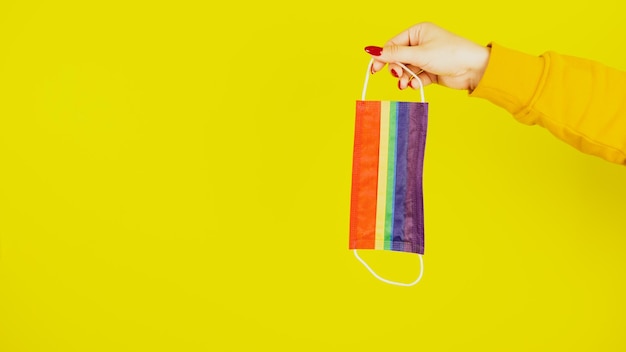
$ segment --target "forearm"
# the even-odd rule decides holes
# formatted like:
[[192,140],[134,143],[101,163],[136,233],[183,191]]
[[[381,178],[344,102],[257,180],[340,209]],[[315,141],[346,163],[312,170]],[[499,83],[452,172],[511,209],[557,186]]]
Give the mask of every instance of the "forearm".
[[601,157],[609,161],[626,165],[626,73],[588,60],[561,55],[550,52],[538,57],[525,54],[493,44],[489,63],[483,77],[471,96],[484,98],[504,108],[521,122],[530,125],[537,124],[546,128],[556,136],[583,152]]

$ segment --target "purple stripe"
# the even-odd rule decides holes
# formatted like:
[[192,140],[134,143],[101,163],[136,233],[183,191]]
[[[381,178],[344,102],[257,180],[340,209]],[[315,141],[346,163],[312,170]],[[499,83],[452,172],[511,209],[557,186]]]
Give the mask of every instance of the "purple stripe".
[[418,176],[419,174],[418,183],[418,215],[419,213],[418,229],[420,236],[418,253],[424,254],[425,246],[424,214],[423,193],[423,169],[425,152],[428,120],[428,103],[421,103],[416,116],[418,124],[418,138],[419,142],[418,145],[419,151],[418,153],[419,157],[417,165],[419,166]]
[[408,142],[407,153],[407,183],[405,203],[405,220],[404,227],[405,242],[409,243],[407,251],[424,254],[424,229],[423,206],[422,178],[427,120],[427,109],[428,107],[426,103],[407,103],[409,112]]

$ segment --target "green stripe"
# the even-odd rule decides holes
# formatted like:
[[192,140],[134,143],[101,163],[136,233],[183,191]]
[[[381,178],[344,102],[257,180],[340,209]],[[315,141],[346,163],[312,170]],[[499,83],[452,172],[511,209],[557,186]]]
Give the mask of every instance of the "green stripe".
[[394,216],[393,217],[394,209],[395,176],[396,164],[396,145],[397,123],[397,102],[390,102],[389,125],[388,154],[387,176],[386,199],[386,211],[385,222],[384,243],[385,241],[384,249],[388,250],[391,249],[393,228]]

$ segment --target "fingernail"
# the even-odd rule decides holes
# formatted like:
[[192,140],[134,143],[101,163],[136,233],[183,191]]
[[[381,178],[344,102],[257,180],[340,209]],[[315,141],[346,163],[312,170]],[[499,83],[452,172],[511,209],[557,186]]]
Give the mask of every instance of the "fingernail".
[[408,86],[412,88],[414,88],[412,84],[413,81],[412,80],[408,82]]
[[402,90],[401,86],[401,82],[399,80],[398,82],[398,89]]
[[369,54],[375,56],[380,56],[382,52],[383,48],[375,46],[366,46],[364,50]]
[[392,69],[391,72],[392,75],[397,78],[399,77],[395,70]]
[[374,74],[375,73],[373,64],[370,69],[371,74]]

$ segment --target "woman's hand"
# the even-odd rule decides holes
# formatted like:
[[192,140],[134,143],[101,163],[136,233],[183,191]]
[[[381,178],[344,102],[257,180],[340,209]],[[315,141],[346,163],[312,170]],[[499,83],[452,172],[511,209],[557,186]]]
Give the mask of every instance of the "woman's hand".
[[412,76],[403,70],[396,62],[402,63],[415,72],[425,85],[436,83],[450,88],[472,90],[477,86],[483,75],[489,59],[490,49],[449,32],[431,23],[426,22],[415,25],[388,41],[384,47],[369,46],[364,49],[375,59],[372,68],[372,73],[379,71],[388,63],[391,74],[399,79],[398,88],[403,89],[408,87],[419,88],[419,85],[410,83]]

